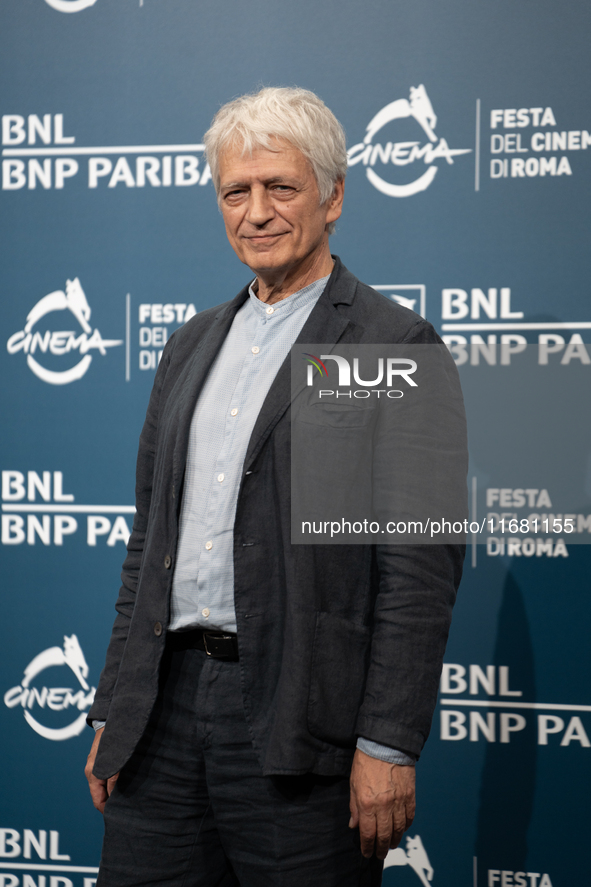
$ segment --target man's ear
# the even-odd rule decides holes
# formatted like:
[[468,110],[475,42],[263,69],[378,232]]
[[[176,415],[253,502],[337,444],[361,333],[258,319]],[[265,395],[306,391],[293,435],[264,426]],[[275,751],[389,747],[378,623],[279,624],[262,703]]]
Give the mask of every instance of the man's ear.
[[327,224],[336,221],[341,216],[344,197],[345,179],[340,179],[335,184],[333,192],[327,203],[327,215],[326,220]]

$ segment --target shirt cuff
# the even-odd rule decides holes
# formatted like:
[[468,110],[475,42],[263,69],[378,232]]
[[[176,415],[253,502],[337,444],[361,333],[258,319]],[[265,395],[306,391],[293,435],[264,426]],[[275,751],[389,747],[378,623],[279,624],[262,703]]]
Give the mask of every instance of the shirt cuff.
[[106,721],[97,720],[93,720],[92,722],[92,726],[95,731],[95,732],[102,728],[106,726]]
[[370,756],[388,763],[406,766],[414,766],[417,760],[416,756],[408,754],[397,749],[386,746],[360,736],[357,741],[357,748],[369,756]]

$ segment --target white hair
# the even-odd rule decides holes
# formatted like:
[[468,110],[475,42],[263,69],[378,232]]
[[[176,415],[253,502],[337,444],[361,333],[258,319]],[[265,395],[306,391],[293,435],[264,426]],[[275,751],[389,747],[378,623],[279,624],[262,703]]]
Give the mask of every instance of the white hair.
[[[331,197],[336,183],[346,177],[347,157],[345,133],[342,126],[321,99],[309,90],[293,87],[267,87],[254,94],[245,95],[235,99],[221,107],[204,137],[207,157],[219,203],[220,199],[220,181],[219,164],[220,154],[229,147],[241,143],[244,153],[252,153],[254,148],[274,149],[272,139],[283,139],[301,151],[311,165],[318,187],[321,206]],[[329,234],[334,232],[335,222],[329,224]]]

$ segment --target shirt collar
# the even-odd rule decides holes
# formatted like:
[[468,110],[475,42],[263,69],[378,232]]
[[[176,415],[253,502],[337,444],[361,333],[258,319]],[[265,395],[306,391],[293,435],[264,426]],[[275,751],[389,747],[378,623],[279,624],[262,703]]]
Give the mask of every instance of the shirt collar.
[[272,315],[267,315],[267,311],[268,305],[260,300],[255,293],[253,288],[256,278],[252,282],[249,287],[249,296],[250,302],[255,311],[262,316],[275,316],[279,315],[286,316],[305,305],[317,301],[323,292],[331,274],[317,280],[300,290],[292,294],[286,298],[272,305],[273,311]]

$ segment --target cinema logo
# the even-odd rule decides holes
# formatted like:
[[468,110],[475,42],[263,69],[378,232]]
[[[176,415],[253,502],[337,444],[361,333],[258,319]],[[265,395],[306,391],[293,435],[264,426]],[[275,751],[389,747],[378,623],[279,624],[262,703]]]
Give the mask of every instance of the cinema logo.
[[[473,663],[467,667],[460,664],[445,663],[443,667],[441,680],[440,719],[440,739],[446,741],[463,741],[478,742],[482,739],[489,743],[509,744],[517,734],[528,729],[537,745],[544,746],[591,748],[588,731],[591,727],[591,705],[576,705],[525,701],[521,690],[511,688],[509,666],[488,665],[484,668]],[[475,698],[483,691],[487,699]]]
[[[63,741],[79,735],[84,729],[86,722],[86,713],[94,701],[95,688],[88,685],[87,680],[89,669],[76,635],[64,636],[63,647],[51,647],[41,652],[26,666],[21,683],[7,691],[4,696],[4,704],[11,709],[21,706],[27,724],[39,735],[48,740]],[[70,670],[67,675],[75,677],[77,684],[74,688],[63,686],[51,687],[45,686],[41,676],[48,669],[65,667]],[[71,709],[80,712],[68,725],[58,727],[47,724],[48,712],[65,712]],[[38,709],[42,711],[44,717],[32,713]],[[69,679],[60,678],[61,685]],[[44,723],[37,719],[41,717]]]
[[2,473],[2,516],[1,541],[2,545],[18,546],[24,544],[33,546],[39,543],[44,546],[63,546],[65,539],[78,533],[81,522],[85,521],[86,545],[96,547],[101,539],[112,549],[119,541],[126,545],[130,535],[130,529],[125,516],[135,514],[135,506],[99,505],[84,505],[76,503],[74,495],[63,491],[63,475],[61,471],[24,472],[5,469]]
[[[81,379],[89,368],[93,358],[91,352],[98,352],[105,357],[107,349],[122,345],[124,340],[103,339],[98,329],[93,330],[89,322],[91,311],[79,279],[66,280],[66,290],[52,292],[40,299],[27,315],[24,329],[13,334],[7,341],[7,352],[12,355],[22,351],[26,356],[28,368],[42,381],[54,385],[64,385]],[[78,326],[78,330],[60,330],[40,329],[41,320],[48,326],[50,315],[57,315],[61,321],[65,316],[70,324],[74,320]],[[56,370],[40,362],[59,358],[60,363],[66,362],[71,354],[80,355],[80,360],[67,368]],[[64,315],[59,312],[69,312]]]
[[[31,114],[27,116],[12,114],[2,116],[2,189],[6,191],[63,189],[67,180],[76,177],[83,169],[88,189],[141,188],[146,187],[161,188],[205,185],[212,179],[209,167],[204,161],[204,144],[177,144],[85,147],[75,145],[76,137],[64,134],[64,114],[46,113],[42,115]],[[64,6],[74,5],[70,0],[63,0]]]
[[[438,171],[437,160],[445,160],[448,165],[453,165],[455,156],[470,153],[472,149],[451,149],[445,138],[436,136],[435,130],[437,119],[425,88],[422,84],[417,87],[411,87],[409,99],[401,98],[390,103],[379,111],[368,124],[363,142],[355,145],[348,152],[349,167],[361,163],[365,166],[367,179],[380,192],[391,197],[408,197],[425,190],[431,185]],[[414,120],[427,140],[415,139],[403,141],[376,141],[386,128],[405,119]],[[417,161],[428,168],[406,183],[397,183],[390,180],[394,168],[405,167],[411,169]]]

